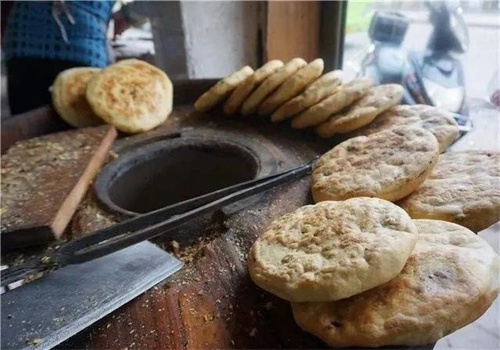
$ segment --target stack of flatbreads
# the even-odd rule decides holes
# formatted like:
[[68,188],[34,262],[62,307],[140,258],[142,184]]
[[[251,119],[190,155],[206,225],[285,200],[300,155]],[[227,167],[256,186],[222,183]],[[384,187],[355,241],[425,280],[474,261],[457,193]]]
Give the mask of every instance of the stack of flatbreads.
[[[433,107],[417,106],[399,106],[392,111],[381,116],[377,123],[362,131],[369,136],[357,136],[344,141],[322,156],[316,164],[312,176],[312,194],[315,202],[344,200],[355,197],[375,197],[394,202],[404,208],[413,219],[439,219],[459,224],[477,232],[487,228],[500,220],[500,152],[476,150],[440,154],[442,150],[454,140],[454,129],[451,124],[441,124],[447,119],[434,113],[435,120],[415,118],[416,123],[404,124],[412,117],[400,117],[414,109],[424,108],[433,111]],[[391,126],[391,121],[398,122]]]
[[104,69],[85,67],[74,68],[63,71],[56,77],[52,89],[52,101],[57,112],[66,122],[75,127],[86,127],[101,124],[105,122],[115,126],[118,130],[128,133],[137,133],[147,131],[163,123],[171,113],[173,102],[173,86],[167,75],[159,69],[143,61],[131,59],[118,62]]
[[314,127],[320,137],[330,137],[336,134],[348,133],[367,125],[380,114],[399,103],[403,94],[403,88],[396,84],[388,84],[374,87],[370,79],[360,78],[343,84],[342,71],[337,70],[323,74],[323,59],[316,59],[309,63],[300,58],[295,58],[285,64],[279,60],[272,60],[256,70],[246,66],[220,81],[195,102],[195,107],[198,111],[205,112],[222,103],[225,114],[232,115],[238,113],[244,115],[256,114],[269,116],[274,123],[290,119],[292,127],[300,129]]
[[305,331],[314,334],[332,347],[422,346],[428,345],[476,320],[488,309],[498,295],[500,259],[488,243],[465,227],[441,220],[413,219],[399,206],[379,198],[357,197],[341,201],[326,201],[303,207],[278,219],[258,238],[250,251],[248,261],[250,274],[254,282],[265,290],[291,302],[296,323]]
[[384,113],[325,154],[316,162],[312,177],[312,196],[317,204],[305,206],[276,220],[257,240],[250,251],[248,261],[250,274],[255,283],[264,289],[291,302],[296,321],[302,329],[317,336],[332,347],[418,346],[431,344],[480,317],[494,301],[499,291],[500,258],[486,242],[475,234],[500,220],[500,153],[491,151],[441,152],[456,139],[458,131],[452,117],[445,112],[429,106],[397,106]]

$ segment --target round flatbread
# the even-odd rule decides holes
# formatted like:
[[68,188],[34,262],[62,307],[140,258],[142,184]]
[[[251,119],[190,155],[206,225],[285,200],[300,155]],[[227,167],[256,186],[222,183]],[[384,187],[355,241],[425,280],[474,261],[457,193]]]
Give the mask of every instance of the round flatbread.
[[271,116],[271,121],[276,122],[290,118],[326,98],[334,94],[339,90],[342,83],[342,70],[336,70],[325,74],[309,85],[303,93],[280,106]]
[[301,58],[294,58],[267,78],[261,84],[245,101],[242,106],[241,111],[242,115],[249,115],[255,112],[266,97],[275,91],[278,87],[282,85],[285,80],[289,78],[289,77],[307,64],[308,63]]
[[249,77],[235,89],[226,102],[224,106],[224,113],[228,115],[236,113],[242,104],[245,100],[259,84],[260,84],[269,76],[284,65],[281,60],[273,60],[268,62],[258,69]]
[[369,90],[373,84],[369,78],[362,78],[356,79],[342,86],[338,92],[318,103],[312,106],[297,116],[293,118],[291,127],[299,129],[318,125],[326,121],[333,114],[338,112],[364,96]]
[[287,79],[283,84],[260,105],[259,110],[259,115],[269,115],[280,106],[302,92],[309,84],[315,80],[322,74],[324,67],[324,63],[322,59],[316,59],[309,63]]
[[368,136],[362,136],[350,139],[341,143],[325,154],[318,160],[312,175],[312,194],[315,202],[330,200],[343,200],[348,198],[365,196],[382,198],[391,201],[395,201],[405,197],[415,190],[424,182],[437,160],[439,153],[439,148],[436,138],[428,131],[418,127],[409,126],[395,128]]
[[102,119],[122,132],[131,133],[143,132],[154,128],[164,122],[171,113],[173,104],[173,86],[167,75],[159,69],[143,61],[135,59],[128,59],[107,67],[91,79],[87,87],[86,96],[89,103],[96,114]]
[[61,118],[74,127],[80,128],[94,126],[104,123],[93,111],[86,98],[86,91],[88,83],[102,69],[89,67],[79,67],[65,70],[58,74],[52,86],[52,101],[55,109]]
[[197,99],[194,105],[196,110],[201,112],[205,112],[213,108],[220,102],[227,98],[233,91],[249,77],[254,73],[253,68],[246,66],[222,79],[219,81],[201,96]]
[[408,346],[428,345],[476,320],[488,309],[498,294],[499,258],[487,242],[467,229],[455,224],[433,220],[414,220],[419,233],[416,246],[401,273],[388,283],[347,299],[332,302],[312,303],[293,303],[293,310],[296,321],[303,330],[319,337],[331,347],[376,347],[393,345]]
[[366,126],[359,129],[354,132],[354,136],[368,135],[397,126],[408,125],[414,125],[419,126],[428,130],[436,137],[440,146],[440,152],[442,152],[458,138],[459,134],[459,128],[457,123],[453,117],[453,114],[443,109],[426,105],[399,105],[391,108],[387,111],[376,117],[375,120]]
[[402,86],[397,84],[386,84],[371,88],[367,94],[357,101],[345,112],[337,115],[333,115],[328,121],[318,126],[315,130],[319,136],[325,138],[333,136],[334,134],[351,132],[372,122],[376,116],[390,108],[400,103],[404,90]]
[[445,153],[439,156],[437,164],[427,180],[414,192],[399,203],[413,218],[422,218],[443,220],[453,222],[466,227],[475,232],[485,229],[500,220],[500,151],[476,151],[454,152]]
[[387,201],[374,198],[355,198],[340,202],[324,202],[314,205],[305,206],[276,220],[255,242],[249,253],[249,271],[254,282],[264,289],[284,299],[297,302],[337,300],[349,297],[389,281],[400,272],[415,245],[417,231],[410,217],[400,208]]

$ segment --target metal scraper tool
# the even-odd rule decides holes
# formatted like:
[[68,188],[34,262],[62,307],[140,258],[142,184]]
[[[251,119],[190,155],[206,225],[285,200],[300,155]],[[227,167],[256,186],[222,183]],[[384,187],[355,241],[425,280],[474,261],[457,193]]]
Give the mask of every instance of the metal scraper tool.
[[52,348],[110,313],[179,270],[183,265],[181,261],[149,242],[142,242],[127,248],[91,261],[66,267],[51,273],[44,277],[3,294],[1,298],[1,349],[35,348],[40,349]]

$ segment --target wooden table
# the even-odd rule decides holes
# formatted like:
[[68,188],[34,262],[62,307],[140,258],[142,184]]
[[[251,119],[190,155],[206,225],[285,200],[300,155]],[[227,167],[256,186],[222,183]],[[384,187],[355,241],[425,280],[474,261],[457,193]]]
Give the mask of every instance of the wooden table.
[[[314,337],[301,331],[295,324],[289,303],[277,298],[255,286],[249,278],[246,263],[246,253],[255,239],[272,220],[305,204],[311,203],[309,179],[303,179],[268,192],[244,207],[230,207],[207,216],[157,241],[160,245],[169,249],[174,238],[180,245],[178,256],[187,263],[183,270],[96,323],[91,327],[63,343],[59,348],[182,348],[189,349],[212,348],[325,348],[324,344]],[[165,125],[149,133],[121,139],[115,143],[114,152],[119,155],[125,148],[177,131],[188,132],[201,128],[227,132],[242,132],[253,137],[272,151],[280,171],[298,165],[331,148],[339,139],[320,141],[311,133],[294,131],[284,124],[275,125],[258,118],[228,118],[215,113],[212,117],[202,116],[191,110],[192,96],[198,96],[211,81],[194,84],[176,85],[176,109]],[[90,192],[72,221],[72,234],[77,235],[114,223],[117,219],[99,206]],[[454,335],[473,327],[473,333],[484,339],[496,325],[489,320],[486,326],[480,320],[437,343],[437,347],[464,346]],[[483,147],[488,132],[488,139],[492,137],[492,126],[477,122],[475,130],[458,142],[452,149],[468,148],[471,142],[481,142]]]
[[[86,331],[63,344],[61,348],[188,348],[192,349],[209,348],[319,348],[324,346],[320,341],[299,331],[293,319],[290,305],[255,286],[249,278],[246,263],[247,251],[257,237],[270,222],[284,214],[312,201],[309,194],[310,180],[306,178],[280,187],[263,195],[244,208],[230,207],[212,214],[157,241],[161,245],[170,248],[173,239],[180,244],[179,256],[187,264],[183,270],[102,320]],[[302,164],[331,147],[334,140],[319,143],[313,134],[296,132],[282,125],[274,125],[264,120],[234,119],[202,116],[194,112],[190,106],[177,108],[164,126],[147,135],[142,135],[118,141],[113,149],[117,154],[137,142],[142,143],[148,138],[156,139],[174,132],[188,133],[207,128],[215,133],[220,132],[249,135],[273,154],[279,171]],[[75,235],[108,223],[93,219],[103,215],[93,199],[89,199],[90,203],[83,212],[77,213],[73,226]]]

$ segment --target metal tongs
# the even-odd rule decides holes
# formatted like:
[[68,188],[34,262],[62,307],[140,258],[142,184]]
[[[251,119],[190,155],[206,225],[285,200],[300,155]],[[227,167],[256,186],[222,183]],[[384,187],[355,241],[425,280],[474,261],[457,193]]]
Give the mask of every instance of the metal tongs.
[[110,227],[96,231],[86,236],[61,245],[59,249],[51,254],[36,258],[19,267],[11,267],[1,272],[1,286],[3,287],[35,273],[54,270],[70,264],[78,264],[110,254],[133,245],[137,243],[157,237],[197,217],[243,199],[266,191],[284,183],[301,178],[311,173],[315,158],[306,164],[290,170],[235,185],[204,195],[156,210],[124,221]]

